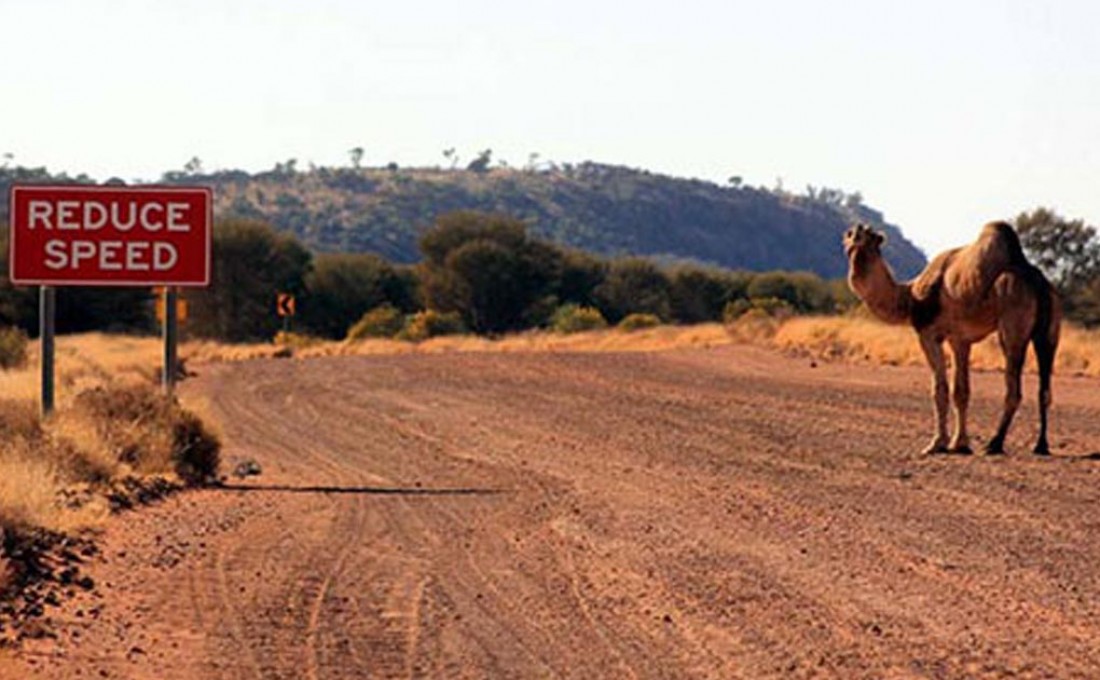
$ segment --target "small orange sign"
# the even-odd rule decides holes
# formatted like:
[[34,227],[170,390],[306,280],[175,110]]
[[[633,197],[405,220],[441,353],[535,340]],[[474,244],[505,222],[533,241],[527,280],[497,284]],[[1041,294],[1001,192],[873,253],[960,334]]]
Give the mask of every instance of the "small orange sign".
[[276,308],[277,314],[281,317],[293,317],[296,313],[296,301],[293,295],[286,293],[277,293]]
[[[187,301],[180,296],[177,300],[176,311],[177,309],[177,321],[181,323],[187,320],[188,312],[188,308]],[[155,311],[157,321],[161,323],[165,322],[165,303],[164,296],[162,295],[155,298]]]

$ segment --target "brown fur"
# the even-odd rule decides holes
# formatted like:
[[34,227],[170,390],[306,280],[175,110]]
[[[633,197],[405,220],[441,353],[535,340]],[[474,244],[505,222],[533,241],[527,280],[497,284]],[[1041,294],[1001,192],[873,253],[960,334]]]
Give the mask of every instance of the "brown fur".
[[[987,453],[1002,453],[1005,436],[1020,401],[1020,376],[1029,342],[1035,348],[1040,370],[1040,434],[1034,452],[1048,454],[1047,431],[1051,373],[1058,340],[1061,312],[1058,297],[1040,271],[1027,262],[1014,229],[1003,221],[986,224],[975,243],[938,254],[920,274],[907,284],[898,284],[880,254],[884,236],[859,224],[844,235],[844,246],[849,259],[849,285],[875,315],[890,323],[907,323],[915,327],[933,374],[933,391],[936,419],[936,432],[925,452],[970,452],[965,420],[969,397],[969,347],[996,330],[1006,359],[1006,398],[998,431],[986,446]],[[943,342],[950,344],[955,358],[954,387],[948,390]],[[955,409],[955,432],[948,444],[946,428],[948,394],[953,397]]]

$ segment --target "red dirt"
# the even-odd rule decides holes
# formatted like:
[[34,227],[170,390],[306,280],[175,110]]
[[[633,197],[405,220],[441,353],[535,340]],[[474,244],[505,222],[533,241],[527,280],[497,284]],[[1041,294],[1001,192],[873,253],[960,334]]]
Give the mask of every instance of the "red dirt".
[[[226,434],[226,459],[255,458],[265,472],[226,489],[190,492],[112,521],[101,542],[104,559],[87,567],[103,597],[79,596],[53,615],[60,638],[0,659],[7,677],[246,678],[465,677],[683,678],[839,677],[1100,677],[1100,459],[1100,400],[1097,380],[1056,377],[1052,459],[1027,454],[1036,430],[1033,377],[1005,457],[918,456],[932,428],[925,370],[808,363],[756,349],[732,347],[715,350],[623,355],[568,354],[391,356],[255,362],[201,368],[187,395],[207,397]],[[997,418],[1002,378],[987,372],[976,376],[972,430],[988,436]]]

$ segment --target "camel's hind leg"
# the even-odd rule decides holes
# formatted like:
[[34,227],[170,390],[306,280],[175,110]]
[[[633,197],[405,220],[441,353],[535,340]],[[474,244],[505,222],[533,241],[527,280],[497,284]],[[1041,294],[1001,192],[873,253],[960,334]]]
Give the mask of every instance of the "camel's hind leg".
[[1050,451],[1047,437],[1049,408],[1052,400],[1051,391],[1051,382],[1054,359],[1057,347],[1057,325],[1054,330],[1038,334],[1032,339],[1036,354],[1039,372],[1039,401],[1040,429],[1038,438],[1033,453],[1040,455],[1049,455]]
[[990,454],[1004,454],[1004,442],[1009,428],[1021,401],[1021,376],[1026,356],[1028,337],[1023,334],[1010,332],[1012,330],[1003,326],[998,333],[1005,359],[1005,385],[1006,391],[1001,421],[994,436],[985,446],[985,453]]

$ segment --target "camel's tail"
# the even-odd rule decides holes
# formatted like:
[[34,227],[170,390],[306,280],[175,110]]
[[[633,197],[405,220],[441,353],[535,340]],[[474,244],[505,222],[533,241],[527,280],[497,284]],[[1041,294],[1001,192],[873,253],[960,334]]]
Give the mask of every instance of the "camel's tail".
[[1045,360],[1052,365],[1054,353],[1058,346],[1060,325],[1060,302],[1056,292],[1053,287],[1043,274],[1030,263],[1028,267],[1031,271],[1027,277],[1036,295],[1037,301],[1037,314],[1031,336],[1041,368]]

